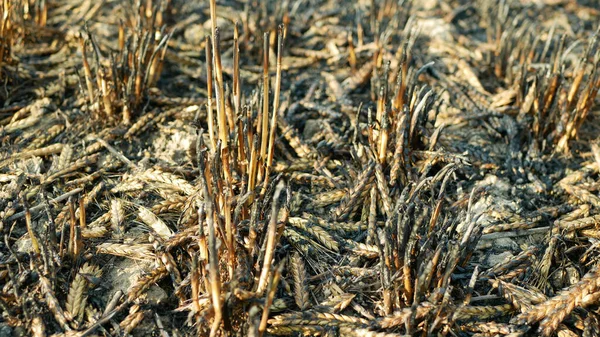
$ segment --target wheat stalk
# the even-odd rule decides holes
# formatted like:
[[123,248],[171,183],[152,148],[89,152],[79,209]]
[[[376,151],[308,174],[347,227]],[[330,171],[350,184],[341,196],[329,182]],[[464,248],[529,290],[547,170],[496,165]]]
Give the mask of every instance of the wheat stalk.
[[110,243],[106,242],[99,245],[96,248],[99,253],[112,255],[125,257],[136,260],[149,261],[147,260],[153,261],[155,258],[154,249],[151,244],[136,244],[132,245],[128,244]]
[[588,203],[596,207],[600,207],[600,198],[586,190],[577,186],[572,185],[568,184],[560,184],[560,186],[564,191],[578,199],[583,202]]
[[521,314],[514,318],[515,324],[532,324],[541,320],[540,327],[540,332],[546,336],[550,335],[564,319],[571,312],[578,306],[582,305],[584,298],[600,289],[600,270],[597,265],[591,270],[578,282],[567,289],[560,292],[557,296],[553,297],[546,301],[535,306],[531,310]]
[[307,288],[307,283],[306,279],[307,277],[304,265],[302,258],[299,253],[294,253],[291,258],[291,271],[294,282],[294,298],[297,305],[301,310],[306,310],[310,307],[309,294]]
[[284,187],[283,181],[280,181],[277,186],[275,192],[273,199],[271,217],[268,228],[267,235],[267,239],[266,252],[264,258],[260,276],[256,292],[259,295],[263,293],[266,287],[267,283],[267,277],[270,271],[272,261],[277,238],[277,222],[278,206],[277,201],[279,198],[280,194]]
[[125,334],[130,334],[135,327],[137,327],[144,317],[144,313],[140,308],[138,304],[131,306],[129,313],[118,325],[124,330]]
[[466,306],[458,308],[456,310],[452,316],[452,319],[456,321],[463,321],[470,320],[476,318],[481,319],[485,318],[486,319],[504,315],[509,312],[513,310],[512,304],[503,304],[505,305],[491,306]]
[[67,322],[67,318],[59,302],[55,296],[51,285],[49,280],[41,274],[39,279],[41,287],[45,296],[46,303],[48,307],[63,330],[68,331],[72,330],[69,326]]
[[72,321],[76,322],[78,325],[81,321],[87,304],[87,297],[88,281],[87,277],[100,277],[101,273],[100,269],[96,266],[85,263],[79,270],[72,282],[68,293],[66,305],[66,309],[70,316]]
[[81,234],[82,238],[88,238],[86,239],[97,238],[101,238],[107,235],[109,230],[105,227],[100,226],[94,227],[90,226],[85,228],[81,230]]
[[144,172],[140,175],[135,177],[138,179],[150,181],[159,182],[169,185],[175,189],[183,192],[187,195],[191,195],[195,192],[195,188],[189,183],[185,180],[178,177],[170,173],[163,172],[157,169],[149,169]]
[[375,258],[379,257],[380,252],[377,246],[364,244],[364,243],[357,242],[350,240],[345,240],[346,245],[346,249],[355,254],[369,258]]
[[31,321],[31,325],[30,329],[33,337],[43,337],[47,336],[46,334],[44,322],[40,316],[37,315],[33,317]]
[[153,213],[148,209],[142,206],[138,206],[138,217],[147,225],[163,240],[168,240],[173,234],[172,230],[159,218]]
[[149,289],[152,285],[156,283],[168,275],[167,267],[162,266],[161,267],[153,269],[150,273],[139,278],[136,283],[131,286],[128,291],[128,300],[131,302],[135,301],[138,298]]

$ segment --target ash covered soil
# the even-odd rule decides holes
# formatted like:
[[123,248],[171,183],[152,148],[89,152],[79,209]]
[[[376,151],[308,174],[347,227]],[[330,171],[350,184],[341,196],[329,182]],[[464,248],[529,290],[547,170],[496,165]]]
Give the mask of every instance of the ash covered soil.
[[229,1],[190,3],[179,0],[130,1],[14,0],[0,3],[0,336],[407,336],[600,336],[600,195],[599,101],[600,77],[600,5],[592,0],[364,1]]

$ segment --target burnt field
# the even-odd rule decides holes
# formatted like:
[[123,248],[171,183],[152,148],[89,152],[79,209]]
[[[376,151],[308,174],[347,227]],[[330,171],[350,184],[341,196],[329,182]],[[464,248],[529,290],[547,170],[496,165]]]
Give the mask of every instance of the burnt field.
[[219,1],[147,0],[139,1],[3,0],[0,9],[0,336],[514,336],[600,336],[600,40],[600,3],[589,0],[401,0],[319,1]]

